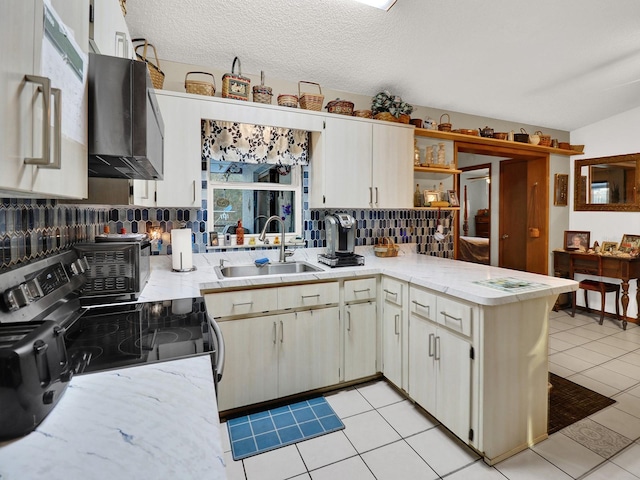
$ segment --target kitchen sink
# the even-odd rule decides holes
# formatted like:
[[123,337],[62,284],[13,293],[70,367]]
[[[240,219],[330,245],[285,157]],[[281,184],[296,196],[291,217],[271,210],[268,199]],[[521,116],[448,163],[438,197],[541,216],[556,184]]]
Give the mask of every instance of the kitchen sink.
[[322,271],[323,269],[302,261],[267,264],[263,266],[257,266],[253,264],[243,265],[234,265],[223,267],[215,267],[214,269],[218,277],[222,279],[226,278],[259,276],[270,275],[283,275],[310,272]]

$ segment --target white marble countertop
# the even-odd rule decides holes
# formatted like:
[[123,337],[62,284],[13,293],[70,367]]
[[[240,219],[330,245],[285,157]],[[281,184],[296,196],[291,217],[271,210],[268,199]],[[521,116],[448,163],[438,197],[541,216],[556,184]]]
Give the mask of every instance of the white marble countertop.
[[[323,251],[319,248],[299,249],[287,261],[305,261],[323,269],[319,272],[225,279],[219,280],[214,270],[222,258],[226,260],[225,265],[235,265],[252,264],[255,259],[267,257],[274,263],[278,260],[278,250],[263,250],[194,254],[193,261],[198,270],[185,273],[171,272],[171,256],[151,256],[151,274],[150,279],[138,301],[151,301],[191,297],[221,289],[263,286],[286,283],[299,283],[307,281],[352,278],[383,274],[481,305],[499,305],[552,295],[556,295],[577,290],[578,283],[572,280],[429,256],[415,253],[416,244],[404,244],[397,257],[385,258],[375,257],[372,246],[356,247],[356,253],[365,256],[365,266],[331,268],[317,263],[317,255]],[[510,278],[538,284],[538,287],[516,293],[480,285],[475,282],[502,278]]]
[[84,375],[74,377],[56,406],[35,431],[21,438],[0,444],[0,480],[33,480],[37,479],[60,480],[78,479],[107,480],[130,478],[221,480],[226,479],[210,356],[202,355],[189,358]]

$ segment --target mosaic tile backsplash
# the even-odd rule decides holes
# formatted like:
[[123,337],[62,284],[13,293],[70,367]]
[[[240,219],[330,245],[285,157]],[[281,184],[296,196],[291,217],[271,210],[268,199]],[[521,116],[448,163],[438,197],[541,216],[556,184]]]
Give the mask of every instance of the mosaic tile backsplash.
[[[149,232],[151,228],[158,227],[162,233],[168,233],[174,228],[185,226],[193,231],[195,253],[206,253],[208,239],[206,200],[203,200],[201,209],[161,208],[148,208],[128,206],[92,206],[59,204],[54,200],[2,199],[0,206],[0,269],[9,267],[68,249],[75,243],[95,240],[95,235],[103,232],[105,225],[109,226],[111,232],[118,232],[122,229],[132,233]],[[396,243],[417,243],[417,252],[440,257],[453,258],[453,237],[449,233],[440,243],[433,238],[438,224],[437,211],[419,210],[356,210],[348,209],[339,211],[349,213],[357,220],[356,245],[373,245],[387,235]],[[303,214],[304,236],[308,247],[325,247],[324,210],[306,209]],[[445,229],[445,234],[449,232],[452,219],[449,211],[443,211],[440,221]],[[172,253],[166,235],[160,250],[161,254]]]

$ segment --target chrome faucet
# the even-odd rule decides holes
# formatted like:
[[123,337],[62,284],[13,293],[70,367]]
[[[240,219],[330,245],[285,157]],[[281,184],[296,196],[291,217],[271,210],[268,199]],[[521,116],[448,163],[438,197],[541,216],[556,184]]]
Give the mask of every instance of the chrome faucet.
[[280,216],[274,215],[268,218],[258,238],[262,242],[264,242],[266,237],[266,230],[268,226],[273,220],[277,220],[280,224],[281,232],[281,238],[280,251],[279,262],[283,263],[286,262],[286,257],[293,255],[293,252],[285,251],[285,226],[284,222]]

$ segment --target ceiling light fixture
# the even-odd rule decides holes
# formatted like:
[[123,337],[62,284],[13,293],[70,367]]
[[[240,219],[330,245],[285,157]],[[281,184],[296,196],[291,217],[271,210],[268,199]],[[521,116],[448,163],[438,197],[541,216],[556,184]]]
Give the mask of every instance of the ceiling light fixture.
[[377,8],[387,11],[395,4],[397,0],[355,0],[357,1],[364,4]]

